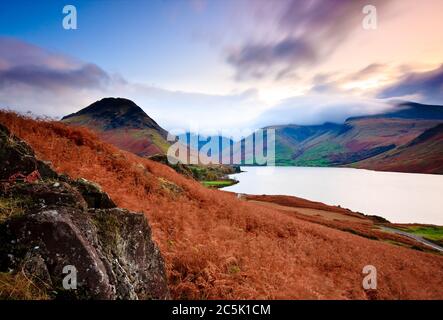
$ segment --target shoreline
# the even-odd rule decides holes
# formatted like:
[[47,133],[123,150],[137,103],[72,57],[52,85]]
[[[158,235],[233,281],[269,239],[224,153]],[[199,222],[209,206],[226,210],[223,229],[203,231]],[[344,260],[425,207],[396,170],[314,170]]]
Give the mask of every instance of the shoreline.
[[[334,206],[293,196],[275,195],[254,195],[224,191],[236,195],[238,199],[257,205],[278,210],[284,214],[294,215],[297,218],[347,232],[373,240],[387,242],[393,245],[402,246],[421,251],[443,254],[443,226],[432,225],[428,224],[398,224],[392,223],[382,217],[355,212],[349,209],[338,206]],[[435,229],[441,237],[438,241],[409,232],[407,232],[408,228],[420,228],[424,230],[430,230]]]
[[[433,206],[423,215],[423,208],[427,208],[428,203],[436,201],[435,191],[443,184],[442,175],[379,171],[366,169],[341,167],[309,167],[287,166],[245,166],[240,173],[250,173],[245,176],[237,176],[238,173],[230,174],[229,177],[245,184],[229,189],[230,186],[223,187],[222,190],[253,195],[277,195],[298,197],[324,203],[330,206],[344,207],[356,212],[386,220],[396,224],[443,226],[443,221],[440,216],[437,207]],[[411,205],[407,206],[403,199],[408,199]],[[275,178],[269,177],[274,174],[275,169]],[[331,170],[324,172],[320,169]],[[260,174],[266,178],[259,178]],[[355,171],[347,171],[348,168]]]
[[[286,165],[280,165],[276,164],[272,166],[247,165],[237,165],[241,167],[249,168],[247,167],[260,168],[268,167],[283,168],[314,168],[319,169],[323,168],[328,169],[348,169],[365,170],[375,172],[389,173],[398,174],[412,174],[423,175],[442,176],[443,172],[441,173],[429,173],[425,172],[407,171],[403,171],[399,170],[395,171],[391,170],[383,170],[366,167],[358,167],[351,164],[346,165],[342,166],[308,166]],[[236,174],[245,172],[247,171],[240,170],[242,171],[232,174]]]

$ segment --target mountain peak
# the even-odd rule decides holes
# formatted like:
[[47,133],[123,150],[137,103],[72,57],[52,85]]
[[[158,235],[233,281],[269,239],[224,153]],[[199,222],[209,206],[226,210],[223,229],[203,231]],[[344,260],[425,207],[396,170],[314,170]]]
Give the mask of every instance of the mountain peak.
[[112,97],[108,97],[97,101],[93,103],[87,107],[76,113],[81,114],[94,113],[108,111],[119,111],[117,110],[126,111],[130,111],[134,112],[135,111],[144,113],[142,109],[138,106],[131,100],[124,98],[117,97],[117,98]]
[[121,98],[104,98],[97,101],[75,113],[63,117],[62,121],[68,124],[79,126],[87,127],[97,132],[102,139],[107,142],[115,145],[121,149],[134,153],[141,156],[148,156],[156,154],[165,154],[170,144],[167,140],[168,132],[160,126],[151,118],[135,103],[129,99]]
[[162,128],[151,118],[136,104],[131,100],[124,98],[118,98],[108,97],[97,101],[77,112],[61,118],[66,122],[89,126],[92,124],[99,127],[104,131],[123,128],[130,129],[149,129],[147,128],[158,130],[162,135],[166,135],[166,131]]

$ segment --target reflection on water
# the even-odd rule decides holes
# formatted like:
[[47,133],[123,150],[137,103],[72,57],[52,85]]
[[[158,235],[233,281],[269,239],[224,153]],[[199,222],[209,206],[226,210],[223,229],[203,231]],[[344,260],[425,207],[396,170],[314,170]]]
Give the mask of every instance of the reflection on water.
[[337,205],[367,214],[373,214],[381,216],[394,223],[423,223],[443,225],[443,175],[413,174],[405,173],[379,172],[367,170],[346,168],[268,167],[242,167],[243,173],[231,175],[240,181],[240,183],[223,189],[227,191],[252,194],[291,195],[325,203],[331,205]]

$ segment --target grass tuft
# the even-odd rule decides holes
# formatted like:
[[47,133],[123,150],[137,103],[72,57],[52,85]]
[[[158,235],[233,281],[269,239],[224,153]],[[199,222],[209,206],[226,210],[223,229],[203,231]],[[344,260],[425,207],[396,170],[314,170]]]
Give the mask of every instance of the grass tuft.
[[32,280],[27,277],[23,271],[15,274],[9,273],[0,273],[0,300],[46,300],[50,299],[50,298],[46,291],[41,288],[41,286],[37,286]]

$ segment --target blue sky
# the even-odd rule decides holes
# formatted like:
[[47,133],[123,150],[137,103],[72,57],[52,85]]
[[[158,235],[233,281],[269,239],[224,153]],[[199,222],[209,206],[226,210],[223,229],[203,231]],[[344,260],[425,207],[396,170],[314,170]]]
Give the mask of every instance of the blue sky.
[[[362,9],[368,1],[310,0],[140,0],[40,1],[18,0],[0,3],[0,107],[58,117],[77,110],[105,96],[123,96],[134,100],[164,127],[170,130],[194,126],[203,131],[225,129],[230,130],[285,123],[320,123],[324,121],[340,121],[349,116],[377,112],[389,108],[391,99],[407,99],[422,102],[443,104],[442,56],[443,52],[443,23],[439,16],[443,10],[443,2],[438,0],[375,0],[370,2],[377,8],[377,30],[363,30],[361,22],[364,17]],[[66,3],[77,7],[78,30],[62,29],[63,7]]]
[[[187,77],[198,75],[203,78],[210,75],[207,65],[218,58],[208,50],[208,45],[196,39],[198,31],[209,25],[214,26],[222,16],[218,14],[205,15],[200,13],[191,2],[162,0],[108,1],[68,1],[76,6],[78,14],[78,30],[68,31],[62,28],[62,11],[65,1],[14,1],[9,3],[3,2],[0,14],[0,26],[1,34],[18,38],[43,47],[49,50],[64,53],[82,60],[96,63],[109,72],[115,72],[133,80],[162,85],[168,85],[175,82],[180,83],[179,79],[183,78],[183,86]],[[222,2],[212,2],[215,12],[220,12],[216,7]]]

